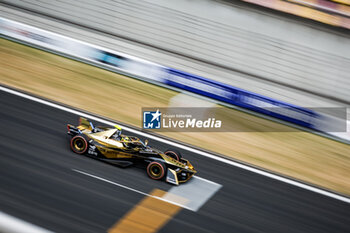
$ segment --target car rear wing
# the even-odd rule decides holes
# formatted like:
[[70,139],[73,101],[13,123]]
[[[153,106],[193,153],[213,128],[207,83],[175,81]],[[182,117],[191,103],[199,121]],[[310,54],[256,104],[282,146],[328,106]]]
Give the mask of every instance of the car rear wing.
[[79,120],[79,125],[76,127],[70,124],[67,124],[67,133],[70,135],[74,136],[74,135],[82,133],[82,131],[86,129],[92,131],[95,129],[94,124],[93,126],[92,122],[88,121],[86,118],[80,117]]
[[95,128],[93,124],[91,124],[93,123],[89,121],[85,118],[81,117],[79,119],[79,124],[78,128],[81,129],[87,129],[91,131]]

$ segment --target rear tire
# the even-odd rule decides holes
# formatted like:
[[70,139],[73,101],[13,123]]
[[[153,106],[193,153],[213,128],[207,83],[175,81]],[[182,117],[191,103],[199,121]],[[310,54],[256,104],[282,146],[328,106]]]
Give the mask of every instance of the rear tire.
[[78,154],[83,154],[87,151],[88,147],[88,143],[86,139],[82,136],[80,135],[76,135],[78,136],[74,136],[71,140],[71,148],[73,151],[74,152]]
[[176,150],[168,150],[164,152],[164,154],[178,161],[180,161],[182,157],[180,152]]
[[154,162],[149,163],[149,165],[147,167],[147,173],[150,178],[156,180],[160,180],[164,178],[165,177],[166,167],[163,162],[152,161]]

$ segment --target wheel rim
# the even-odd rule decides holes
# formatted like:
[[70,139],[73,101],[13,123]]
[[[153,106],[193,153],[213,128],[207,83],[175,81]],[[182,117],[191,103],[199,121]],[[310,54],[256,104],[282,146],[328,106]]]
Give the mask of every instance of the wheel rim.
[[162,170],[160,166],[156,164],[152,164],[150,168],[150,172],[153,177],[160,177],[162,173]]
[[85,144],[83,140],[79,138],[75,140],[74,141],[74,148],[78,151],[83,151],[85,148]]

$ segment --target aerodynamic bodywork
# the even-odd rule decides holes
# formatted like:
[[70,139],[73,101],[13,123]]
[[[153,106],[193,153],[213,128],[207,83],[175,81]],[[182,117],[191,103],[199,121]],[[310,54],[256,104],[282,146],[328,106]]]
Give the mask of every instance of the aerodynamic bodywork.
[[136,164],[144,165],[145,168],[149,177],[156,180],[162,180],[164,179],[169,183],[177,185],[187,181],[197,172],[189,161],[183,158],[179,152],[175,150],[168,150],[164,152],[151,147],[148,144],[148,139],[144,142],[137,137],[132,136],[128,136],[121,134],[122,130],[119,126],[111,127],[95,126],[85,118],[80,117],[78,126],[67,124],[68,133],[71,137],[70,142],[71,149],[78,154],[84,154],[97,159],[116,165],[123,167],[127,167]]

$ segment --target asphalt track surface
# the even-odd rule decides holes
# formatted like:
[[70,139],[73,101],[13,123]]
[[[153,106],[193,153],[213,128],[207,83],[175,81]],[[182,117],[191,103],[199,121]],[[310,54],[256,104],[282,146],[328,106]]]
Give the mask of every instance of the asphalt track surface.
[[[147,193],[155,189],[169,190],[173,185],[149,179],[145,171],[139,168],[119,168],[73,153],[69,147],[69,138],[66,134],[66,123],[77,123],[78,116],[67,112],[0,91],[0,210],[11,215],[52,231],[61,232],[104,232],[114,224],[145,197],[138,193],[77,173],[71,169],[77,169]],[[222,188],[196,212],[183,209],[160,230],[160,232],[311,232],[323,233],[350,232],[350,205],[346,203],[275,180],[196,154],[182,151],[186,158],[190,160],[199,172],[198,176],[221,184]],[[150,140],[150,145],[163,150],[169,146],[156,141]]]

